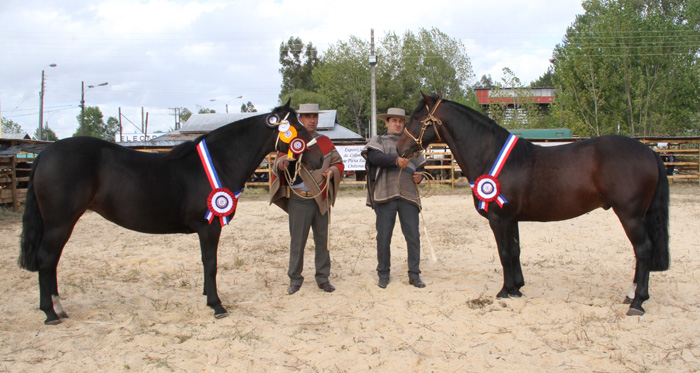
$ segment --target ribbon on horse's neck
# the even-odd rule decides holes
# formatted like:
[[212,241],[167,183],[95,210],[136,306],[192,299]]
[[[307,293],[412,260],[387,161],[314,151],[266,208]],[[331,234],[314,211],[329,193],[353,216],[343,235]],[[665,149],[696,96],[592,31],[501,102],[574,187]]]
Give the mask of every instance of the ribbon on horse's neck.
[[424,149],[422,142],[423,137],[426,130],[429,126],[434,125],[435,129],[436,136],[438,137],[438,141],[442,142],[437,126],[442,125],[442,121],[434,116],[434,114],[441,102],[443,98],[439,98],[431,111],[427,103],[425,105],[426,109],[428,113],[427,117],[420,122],[424,124],[422,125],[421,131],[418,138],[414,137],[404,126],[403,132],[415,142],[419,145],[419,149],[422,150]]

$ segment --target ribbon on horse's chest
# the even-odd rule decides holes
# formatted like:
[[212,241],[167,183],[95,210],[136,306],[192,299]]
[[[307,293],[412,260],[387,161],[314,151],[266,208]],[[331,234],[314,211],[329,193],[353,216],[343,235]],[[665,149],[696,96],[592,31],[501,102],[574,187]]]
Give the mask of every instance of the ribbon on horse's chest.
[[238,199],[243,190],[233,193],[228,189],[222,187],[217,173],[213,165],[205,140],[203,138],[197,146],[198,153],[204,169],[213,191],[208,195],[207,204],[208,210],[204,217],[211,224],[215,216],[219,216],[222,228],[230,222],[229,215],[233,214],[237,205]]
[[501,193],[501,188],[500,183],[497,178],[509,156],[517,141],[518,137],[511,134],[503,146],[489,173],[481,176],[473,183],[470,182],[472,189],[479,200],[479,205],[478,210],[482,209],[488,212],[488,204],[495,200],[501,208],[507,201]]

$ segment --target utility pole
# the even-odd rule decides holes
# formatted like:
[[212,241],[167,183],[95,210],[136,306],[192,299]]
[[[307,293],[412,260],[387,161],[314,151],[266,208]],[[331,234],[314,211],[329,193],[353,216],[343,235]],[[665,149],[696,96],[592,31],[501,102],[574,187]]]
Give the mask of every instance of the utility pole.
[[370,138],[377,135],[376,110],[376,90],[375,69],[377,62],[377,58],[375,54],[374,43],[374,29],[371,29],[371,53],[369,59],[371,70],[371,119]]
[[[42,69],[41,87],[40,94],[40,100],[39,123],[39,131],[38,133],[40,142],[42,139],[43,141],[43,115],[44,91],[45,83],[44,85],[45,79],[45,70]],[[46,66],[51,67],[55,67],[58,65],[52,63],[52,64]]]
[[84,117],[85,106],[84,93],[84,81],[81,81],[81,103],[80,101],[81,107],[81,136],[85,136]]

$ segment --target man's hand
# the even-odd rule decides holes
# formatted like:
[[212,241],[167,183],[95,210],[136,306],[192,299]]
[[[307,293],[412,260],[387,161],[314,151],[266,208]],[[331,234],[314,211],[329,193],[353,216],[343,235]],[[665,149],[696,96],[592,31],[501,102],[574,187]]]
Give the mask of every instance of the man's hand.
[[421,182],[423,178],[422,174],[417,172],[414,172],[413,177],[414,182],[417,184]]
[[330,173],[331,179],[333,176],[333,171],[329,168],[327,169],[326,170],[322,172],[322,175],[325,179]]
[[286,159],[281,159],[278,163],[278,168],[283,171],[287,168],[289,164],[289,160],[285,158]]
[[399,167],[403,168],[407,166],[408,165],[410,160],[406,158],[398,157],[396,161],[396,165]]

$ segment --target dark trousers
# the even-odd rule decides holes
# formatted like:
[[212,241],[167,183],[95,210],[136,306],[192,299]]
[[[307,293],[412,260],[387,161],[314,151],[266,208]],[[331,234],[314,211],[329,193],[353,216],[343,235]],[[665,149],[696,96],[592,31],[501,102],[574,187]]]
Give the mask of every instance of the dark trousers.
[[420,264],[420,243],[419,220],[419,211],[418,207],[411,203],[404,200],[394,200],[384,203],[375,204],[374,209],[377,217],[376,221],[377,237],[377,253],[378,263],[377,270],[379,278],[388,278],[390,273],[391,257],[390,246],[397,213],[399,217],[401,228],[406,241],[408,254],[408,274],[410,279],[418,278],[421,272],[419,268]]
[[304,262],[304,250],[308,237],[309,229],[313,229],[313,237],[315,245],[315,265],[316,271],[315,278],[317,283],[320,284],[328,281],[331,265],[330,257],[327,245],[328,237],[328,217],[330,212],[325,215],[321,215],[317,203],[312,199],[305,199],[293,194],[290,197],[288,207],[290,237],[291,235],[289,265],[288,275],[290,279],[290,285],[297,285],[301,286],[304,280],[302,273]]

